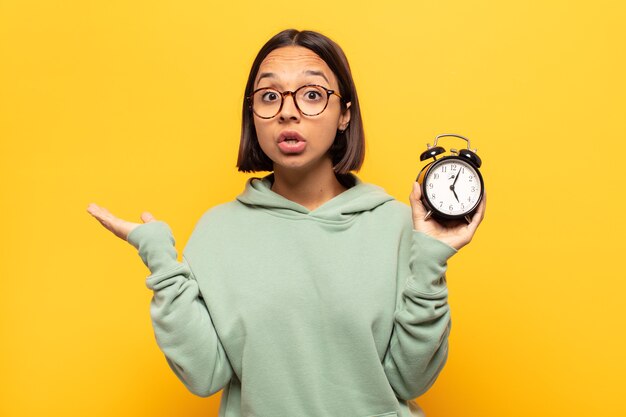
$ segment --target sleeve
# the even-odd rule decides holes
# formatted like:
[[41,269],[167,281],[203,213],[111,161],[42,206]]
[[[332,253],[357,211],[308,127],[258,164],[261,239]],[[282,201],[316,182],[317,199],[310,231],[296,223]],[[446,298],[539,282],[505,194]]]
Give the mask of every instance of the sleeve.
[[154,292],[150,305],[150,314],[157,343],[174,373],[192,393],[202,397],[207,397],[219,391],[228,383],[233,373],[232,369],[212,322],[206,305],[200,294],[198,284],[185,257],[181,262],[177,262],[177,253],[174,247],[175,242],[170,227],[162,221],[153,221],[138,226],[129,233],[127,240],[136,248],[145,265],[149,268],[151,273],[146,280],[146,286]]
[[448,337],[451,327],[450,312],[447,300],[447,287],[445,275],[447,260],[458,251],[438,239],[412,229],[403,236],[400,246],[398,273],[400,274],[400,281],[404,283],[394,318],[394,325],[389,346],[383,359],[384,371],[397,397],[404,400],[410,400],[421,395],[431,387],[445,364],[448,352]]

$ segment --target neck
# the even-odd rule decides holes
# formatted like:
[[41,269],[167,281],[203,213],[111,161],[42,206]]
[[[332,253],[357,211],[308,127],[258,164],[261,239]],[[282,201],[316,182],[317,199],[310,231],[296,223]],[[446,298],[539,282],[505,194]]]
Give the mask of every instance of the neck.
[[317,169],[300,171],[287,169],[283,167],[274,166],[274,181],[271,189],[278,194],[311,210],[315,209],[334,197],[340,194],[347,189],[338,181],[332,168],[332,164],[329,159],[327,163],[320,165]]

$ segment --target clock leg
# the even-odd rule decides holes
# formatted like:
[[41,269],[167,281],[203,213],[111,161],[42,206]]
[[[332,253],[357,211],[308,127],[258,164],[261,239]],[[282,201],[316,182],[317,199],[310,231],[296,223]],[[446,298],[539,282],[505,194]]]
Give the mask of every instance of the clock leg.
[[471,222],[471,217],[468,215],[467,215],[464,217],[468,224],[472,223]]
[[434,212],[431,210],[429,210],[426,214],[424,218],[424,220],[428,220],[432,214]]

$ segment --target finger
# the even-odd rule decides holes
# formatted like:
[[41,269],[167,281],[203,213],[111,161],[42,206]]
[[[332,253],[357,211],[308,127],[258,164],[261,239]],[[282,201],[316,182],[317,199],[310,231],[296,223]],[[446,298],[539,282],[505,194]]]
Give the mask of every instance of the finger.
[[480,215],[481,222],[483,218],[484,218],[486,206],[486,193],[487,192],[483,193],[483,197],[481,203],[480,203],[478,208],[477,211]]
[[482,221],[484,217],[485,213],[486,201],[486,193],[484,193],[481,202],[478,207],[468,227],[470,229],[472,234],[474,233],[478,226]]
[[98,205],[94,203],[90,203],[87,208],[87,210],[91,215],[95,217],[100,215],[101,211],[101,209]]
[[415,217],[420,220],[423,219],[426,213],[426,210],[422,203],[421,198],[421,186],[418,182],[414,182],[412,191],[409,197],[414,216]]
[[156,220],[153,215],[149,212],[146,211],[141,214],[141,220],[145,223],[153,221],[157,221]]
[[88,207],[88,212],[97,219],[103,224],[106,225],[114,222],[117,218],[105,208],[99,206],[92,202]]
[[419,201],[421,198],[421,188],[419,183],[414,181],[412,190],[409,196],[409,199],[412,200]]
[[99,206],[94,203],[91,203],[88,208],[88,211],[93,215],[97,217],[103,218],[111,217],[112,215],[106,208]]

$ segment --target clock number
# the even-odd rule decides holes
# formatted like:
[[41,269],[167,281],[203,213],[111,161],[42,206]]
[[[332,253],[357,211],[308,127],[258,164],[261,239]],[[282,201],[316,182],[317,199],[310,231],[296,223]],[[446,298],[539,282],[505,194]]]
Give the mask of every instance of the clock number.
[[464,167],[462,166],[459,171],[459,174],[463,174],[464,172]]
[[436,197],[435,193],[432,193],[431,196],[432,199],[434,200]]
[[441,168],[441,172],[443,173],[447,172],[447,166],[442,166]]
[[452,206],[454,205],[450,205],[449,208],[450,211],[452,211],[454,207]]
[[438,179],[439,178],[439,174],[438,173],[434,173],[434,179]]
[[461,208],[464,209],[465,208],[464,203],[461,203]]
[[457,165],[456,164],[452,164],[451,166],[451,170],[454,171],[458,170],[457,169]]
[[433,183],[429,183],[428,186],[431,190],[434,186],[434,184]]
[[440,207],[441,209],[443,205],[443,201],[440,201],[439,209]]
[[476,191],[476,187],[472,186],[471,188],[471,192],[475,192]]
[[474,175],[470,175],[469,177],[469,181],[472,182],[473,176]]
[[468,202],[471,202],[471,197],[472,196],[468,197]]

